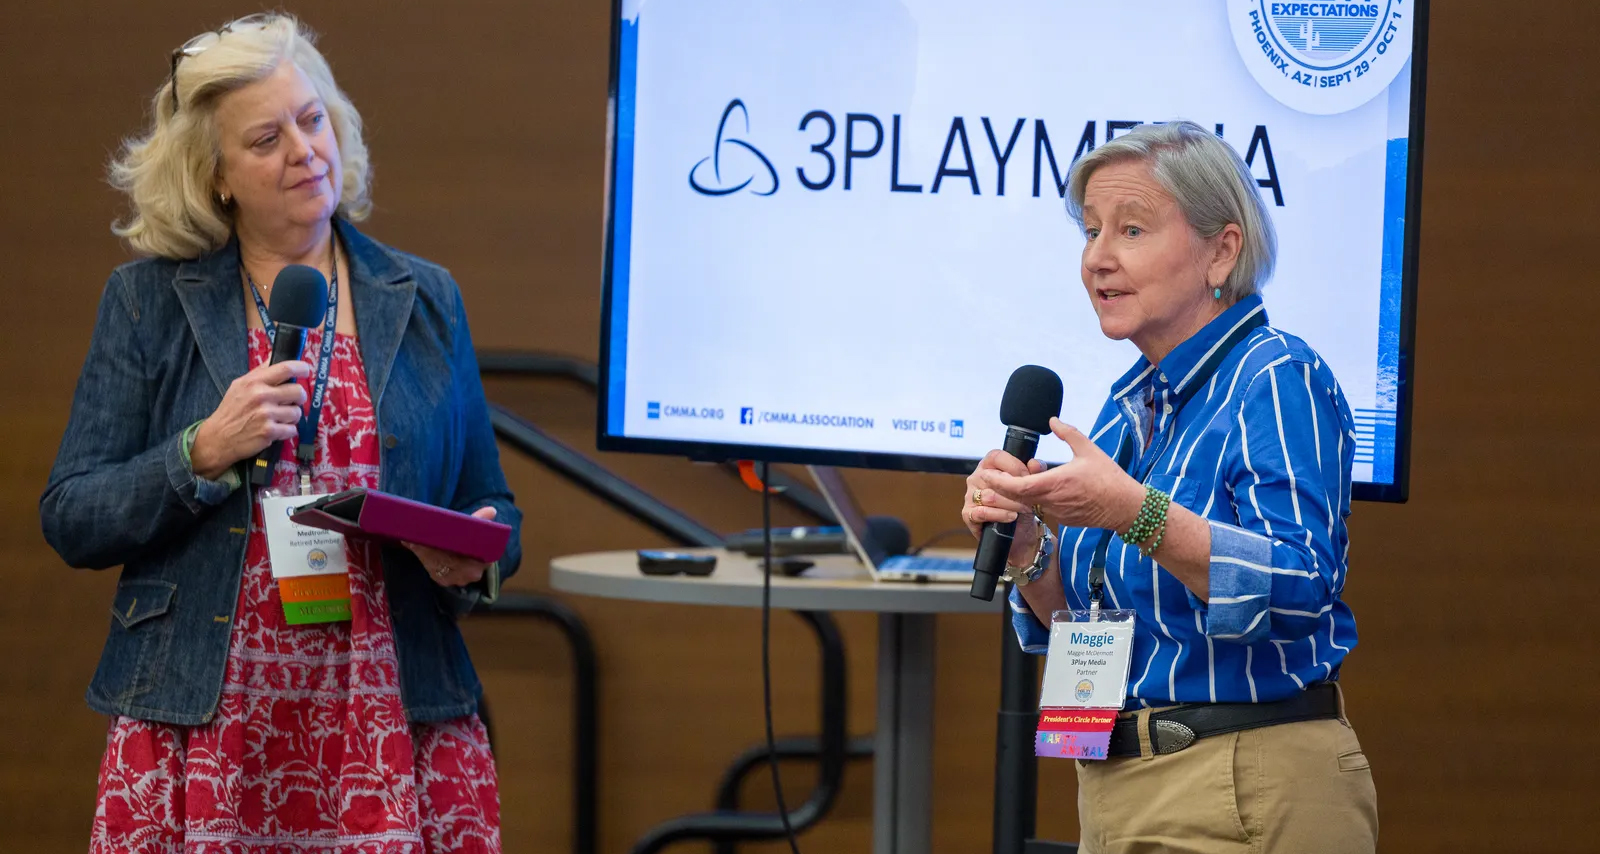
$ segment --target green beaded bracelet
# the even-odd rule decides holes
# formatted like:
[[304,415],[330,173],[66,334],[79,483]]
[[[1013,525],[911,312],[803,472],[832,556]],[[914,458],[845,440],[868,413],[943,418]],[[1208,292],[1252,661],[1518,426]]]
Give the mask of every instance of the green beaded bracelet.
[[1142,557],[1150,557],[1160,546],[1164,538],[1166,523],[1166,509],[1164,508],[1161,512],[1154,539],[1150,542],[1148,546],[1139,546],[1140,552]]
[[1139,535],[1144,529],[1153,513],[1153,496],[1148,488],[1135,519],[1126,532],[1123,539],[1136,542]]
[[1158,489],[1147,485],[1146,494],[1136,518],[1123,537],[1126,542],[1135,543],[1143,542],[1155,533],[1159,519],[1164,519],[1166,505],[1170,502],[1170,496]]
[[[1136,519],[1123,536],[1123,540],[1139,547],[1141,555],[1147,557],[1159,547],[1164,537],[1167,513],[1171,503],[1170,495],[1152,486],[1147,485],[1145,497]],[[1153,538],[1153,542],[1147,547],[1142,545]]]

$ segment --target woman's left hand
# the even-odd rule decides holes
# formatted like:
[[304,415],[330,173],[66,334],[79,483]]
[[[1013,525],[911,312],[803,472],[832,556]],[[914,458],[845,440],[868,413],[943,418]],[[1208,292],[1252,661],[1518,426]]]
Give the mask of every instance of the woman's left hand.
[[[489,565],[469,557],[406,541],[405,546],[412,551],[435,582],[443,586],[460,587],[479,581]],[[496,518],[497,512],[494,507],[483,507],[470,514],[478,518],[492,520]]]
[[1144,500],[1144,488],[1084,434],[1056,418],[1051,418],[1052,432],[1068,444],[1074,455],[1072,461],[1041,473],[1020,477],[996,470],[982,472],[982,485],[1013,501],[1033,507],[1051,524],[1122,531],[1132,525]]

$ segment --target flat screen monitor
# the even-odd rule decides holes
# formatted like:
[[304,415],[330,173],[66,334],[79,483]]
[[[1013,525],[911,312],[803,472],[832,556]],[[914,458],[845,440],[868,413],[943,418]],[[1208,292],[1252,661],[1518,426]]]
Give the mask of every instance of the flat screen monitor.
[[[601,449],[961,473],[1004,438],[998,407],[1009,374],[1023,363],[1051,367],[1065,380],[1064,420],[1089,428],[1117,379],[1139,358],[1133,344],[1104,337],[1080,278],[1081,235],[1062,200],[1074,159],[1143,123],[1189,119],[1218,134],[1245,157],[1280,239],[1276,272],[1262,290],[1272,325],[1307,340],[1333,368],[1356,420],[1355,498],[1401,501],[1405,498],[1427,3],[1408,0],[1357,2],[993,0],[622,0],[614,8],[598,444]],[[1053,463],[1071,458],[1065,444],[1046,436],[1038,456]]]

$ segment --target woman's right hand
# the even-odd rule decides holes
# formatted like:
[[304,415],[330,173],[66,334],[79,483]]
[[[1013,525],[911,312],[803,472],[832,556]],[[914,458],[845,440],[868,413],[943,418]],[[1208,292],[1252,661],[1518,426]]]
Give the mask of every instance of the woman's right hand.
[[1041,535],[1041,531],[1030,508],[1000,496],[992,489],[985,489],[980,486],[981,476],[987,470],[998,470],[1020,477],[1043,472],[1046,468],[1044,463],[1036,459],[1025,464],[1010,454],[998,449],[990,452],[967,479],[967,487],[961,518],[975,538],[980,537],[982,526],[986,523],[1016,522],[1008,563],[1015,566],[1025,566],[1032,563]]
[[238,461],[254,457],[272,444],[296,437],[307,393],[297,381],[310,375],[313,367],[305,361],[292,360],[262,366],[234,380],[216,410],[198,428],[191,451],[191,467],[197,475],[214,481]]

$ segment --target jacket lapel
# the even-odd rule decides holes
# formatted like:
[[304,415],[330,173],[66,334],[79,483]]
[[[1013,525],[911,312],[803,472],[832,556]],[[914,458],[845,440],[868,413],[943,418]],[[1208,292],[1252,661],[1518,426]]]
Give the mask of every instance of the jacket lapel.
[[[360,348],[374,405],[378,406],[411,314],[417,284],[409,267],[340,218],[334,223],[347,255]],[[225,393],[231,382],[248,371],[248,338],[237,242],[235,238],[222,248],[197,259],[181,262],[174,285],[203,359],[220,395]]]
[[243,287],[240,278],[237,243],[231,239],[226,246],[200,258],[180,263],[174,285],[204,363],[216,386],[219,396],[225,393],[232,381],[248,371],[248,343],[244,312]]
[[342,219],[335,219],[336,228],[347,255],[360,349],[375,411],[381,403],[384,390],[411,315],[416,289],[415,279],[409,267]]

